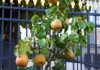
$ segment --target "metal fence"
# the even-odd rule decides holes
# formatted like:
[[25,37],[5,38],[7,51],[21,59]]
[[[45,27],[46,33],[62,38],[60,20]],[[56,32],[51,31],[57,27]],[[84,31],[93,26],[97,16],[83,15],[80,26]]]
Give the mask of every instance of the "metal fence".
[[[28,28],[30,23],[31,25],[30,20],[31,19],[27,17],[31,16],[28,14],[31,12],[33,13],[30,15],[33,15],[37,13],[38,12],[42,13],[43,16],[45,9],[43,8],[36,8],[36,6],[32,7],[34,8],[29,8],[27,4],[25,7],[20,7],[20,4],[16,5],[13,5],[9,2],[8,6],[7,4],[6,6],[4,2],[0,5],[0,70],[16,70],[15,60],[14,51],[14,47],[17,43],[20,38],[21,38],[20,33],[20,24],[22,24],[24,26],[26,34],[24,35],[27,36],[28,36]],[[99,39],[100,34],[99,36],[100,30],[99,32],[100,28],[99,30],[100,25],[97,23],[97,19],[100,18],[100,12],[99,14],[96,10],[92,13],[93,12],[75,12],[73,9],[72,11],[68,13],[73,15],[73,18],[75,14],[84,15],[88,16],[87,17],[87,21],[92,21],[95,23],[95,31],[89,36],[88,41],[87,47],[81,47],[80,45],[81,53],[82,51],[81,56],[77,57],[74,59],[70,61],[65,62],[66,70],[100,70],[100,51],[99,53],[100,47],[99,43],[100,37]],[[43,70],[43,68],[38,68],[41,69]],[[25,18],[22,17],[25,16]],[[92,20],[91,19],[92,16]]]

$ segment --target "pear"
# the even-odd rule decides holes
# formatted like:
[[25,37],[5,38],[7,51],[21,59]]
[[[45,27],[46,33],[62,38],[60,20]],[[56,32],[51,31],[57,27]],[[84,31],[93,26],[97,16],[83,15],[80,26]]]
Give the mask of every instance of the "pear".
[[62,27],[62,23],[60,19],[55,19],[53,22],[52,20],[51,27],[53,30],[60,30]]

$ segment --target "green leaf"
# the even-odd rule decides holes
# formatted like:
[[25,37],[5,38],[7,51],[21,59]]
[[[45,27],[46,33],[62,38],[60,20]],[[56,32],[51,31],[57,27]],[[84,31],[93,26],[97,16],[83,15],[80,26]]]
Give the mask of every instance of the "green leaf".
[[80,37],[79,42],[81,46],[86,46],[87,44],[87,37],[85,36],[80,36],[79,39]]
[[30,46],[28,42],[23,43],[25,44],[21,44],[20,48],[19,46],[19,51],[24,54],[26,54],[26,53],[31,51],[31,50]]
[[53,8],[50,9],[50,14],[55,14],[58,8],[58,7],[59,6],[55,5],[51,7]]
[[64,19],[63,17],[59,17],[59,18],[63,23]]
[[76,50],[77,45],[78,44],[73,43],[72,46],[73,51],[75,48]]
[[51,22],[47,21],[49,23],[44,23],[45,29],[46,32],[50,32],[50,27],[51,29],[50,24],[50,23]]
[[36,38],[43,39],[41,38],[46,38],[46,32],[45,31],[42,31],[38,32],[36,36],[38,37]]
[[76,21],[76,23],[71,25],[71,30],[76,31],[79,29],[78,23]]
[[68,36],[67,33],[63,33],[60,37],[60,40],[63,41],[64,41],[64,39]]
[[80,29],[85,29],[87,25],[87,23],[83,22],[78,22],[78,25]]
[[53,39],[49,40],[51,39],[47,39],[46,42],[48,42],[50,45],[50,47],[53,47],[54,43],[54,40]]
[[43,46],[45,44],[46,40],[45,38],[41,39],[38,39],[37,42],[39,45],[39,46]]
[[38,21],[39,16],[38,18],[38,15],[34,15],[33,17],[32,15],[31,21],[34,26],[35,23],[37,19]]
[[29,42],[28,44],[25,45],[27,46],[25,46],[27,50],[27,52],[30,52],[31,50]]
[[28,46],[31,47],[32,46],[32,42],[30,41],[28,41]]
[[38,25],[39,23],[39,25],[43,23],[41,22],[37,22]]
[[51,9],[49,8],[48,8],[45,10],[46,14],[49,14]]
[[58,42],[57,45],[57,47],[61,48],[59,49],[64,49],[66,45],[66,42]]
[[95,27],[95,24],[92,22],[87,22],[88,25],[93,28]]
[[76,34],[70,34],[68,38],[70,41],[77,43],[79,42],[79,36]]
[[79,48],[77,47],[75,50],[75,55],[76,57],[81,55],[81,52]]
[[64,14],[60,11],[62,10],[57,9],[59,10],[57,12],[59,16],[64,17]]
[[76,20],[79,18],[77,16],[73,18],[72,21],[72,25],[75,25],[76,24]]
[[67,24],[63,24],[64,31],[65,33],[68,29],[68,25]]
[[33,51],[36,53],[40,52],[39,51],[39,48],[35,48]]
[[42,54],[47,55],[49,52],[47,46],[43,46],[42,49]]
[[64,68],[64,63],[60,60],[57,61],[57,59],[54,63],[54,66],[51,68],[54,70],[66,70],[65,66]]
[[55,41],[59,41],[59,35],[54,35],[54,37]]
[[87,23],[89,27],[89,31],[90,33],[94,31],[95,25],[93,22],[87,22]]
[[90,27],[88,26],[84,29],[84,33],[87,35],[91,34],[90,33]]
[[31,36],[34,37],[35,36],[34,27],[31,31]]
[[68,7],[66,7],[66,10],[69,11],[71,9]]
[[19,49],[14,49],[14,54],[15,56],[19,56],[20,54],[18,50]]
[[18,42],[19,46],[24,42],[23,40],[19,40]]
[[24,48],[24,45],[19,48],[20,53],[25,54],[27,53],[27,50],[25,46]]

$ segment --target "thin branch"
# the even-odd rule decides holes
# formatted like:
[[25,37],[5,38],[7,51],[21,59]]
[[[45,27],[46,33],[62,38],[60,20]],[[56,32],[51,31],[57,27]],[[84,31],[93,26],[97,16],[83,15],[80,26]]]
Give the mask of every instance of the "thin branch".
[[[56,55],[54,49],[52,52],[53,54],[50,59],[49,61],[48,59],[48,62],[46,66],[45,65],[45,70],[48,70],[48,66],[49,68],[51,61],[55,58],[53,57],[57,56],[57,53]],[[73,44],[70,42],[68,46],[63,49],[60,54],[61,54],[69,47],[71,47],[69,46]]]
[[45,70],[48,70],[48,66],[49,67],[51,62],[53,59],[55,55],[55,54],[54,50],[53,53],[50,59],[51,60],[48,60],[46,67],[45,65]]
[[67,49],[69,48],[67,47],[69,47],[73,44],[70,42],[68,46],[64,48],[60,53],[61,54]]

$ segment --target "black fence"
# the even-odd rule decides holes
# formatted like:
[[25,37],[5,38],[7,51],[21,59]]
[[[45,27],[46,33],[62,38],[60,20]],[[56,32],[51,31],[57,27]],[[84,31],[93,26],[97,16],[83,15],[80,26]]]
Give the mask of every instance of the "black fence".
[[[16,4],[18,5],[12,4],[11,4],[9,0],[6,0],[6,3],[1,3],[0,8],[0,70],[15,70],[17,69],[15,64],[14,47],[17,43],[20,38],[21,40],[20,26],[22,26],[26,30],[24,35],[27,36],[28,36],[28,27],[31,28],[30,22],[31,22],[30,20],[32,16],[32,15],[36,14],[40,14],[42,16],[44,14],[45,10],[46,9],[42,7],[40,8],[36,8],[35,4],[34,6],[33,4],[30,8],[28,5],[26,5],[23,7],[21,7],[21,4]],[[98,22],[100,21],[100,13],[96,10],[95,10],[91,12],[75,12],[73,9],[72,11],[68,13],[73,15],[72,19],[73,18],[75,14],[81,15],[85,15],[87,17],[87,21],[91,21],[95,23],[95,31],[89,36],[88,41],[87,47],[81,47],[80,45],[81,53],[82,51],[81,56],[77,57],[70,61],[68,61],[65,63],[66,67],[66,70],[100,70],[100,44],[99,46],[100,42],[99,43],[100,39],[100,30],[99,28],[100,26]],[[43,67],[39,68],[39,69],[43,70]],[[32,3],[34,4],[33,1]],[[29,14],[30,13],[32,14]]]

